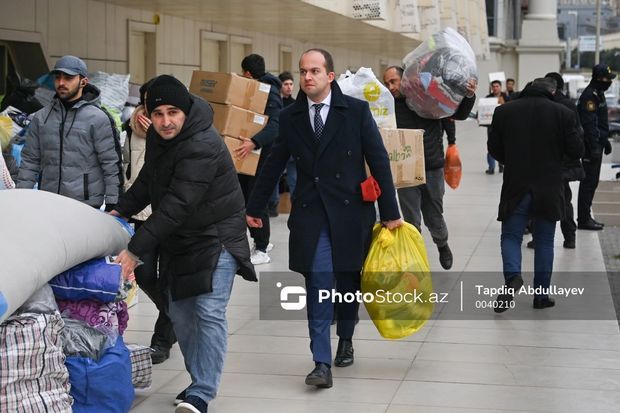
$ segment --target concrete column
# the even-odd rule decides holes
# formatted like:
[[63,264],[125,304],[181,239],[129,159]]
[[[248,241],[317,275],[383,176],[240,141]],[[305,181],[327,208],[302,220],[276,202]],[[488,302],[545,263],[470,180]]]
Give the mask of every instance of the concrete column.
[[522,89],[527,83],[535,78],[544,76],[548,72],[560,70],[560,54],[563,48],[559,41],[557,33],[557,0],[529,0],[529,13],[525,17],[522,24],[522,34],[516,49],[518,56],[518,88]]

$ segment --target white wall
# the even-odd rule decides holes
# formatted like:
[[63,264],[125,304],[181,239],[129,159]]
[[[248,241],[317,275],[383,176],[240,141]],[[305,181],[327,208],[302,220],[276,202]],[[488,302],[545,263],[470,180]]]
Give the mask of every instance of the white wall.
[[[57,59],[66,54],[72,54],[83,58],[91,71],[101,70],[110,73],[128,73],[128,20],[153,23],[154,14],[149,11],[128,8],[91,0],[20,0],[17,7],[14,0],[0,0],[0,29],[41,33],[50,64],[54,64]],[[278,74],[280,44],[292,47],[293,68],[304,49],[323,45],[315,44],[227,27],[165,15],[161,15],[157,31],[157,74],[172,74],[188,85],[193,71],[200,68],[200,32],[203,30],[250,37],[253,44],[253,52],[264,56],[268,70]],[[382,74],[378,73],[381,61],[389,65],[400,64],[398,60],[366,54],[362,52],[323,46],[332,53],[338,74],[349,68],[372,67],[379,78]],[[241,70],[233,67],[232,71]]]

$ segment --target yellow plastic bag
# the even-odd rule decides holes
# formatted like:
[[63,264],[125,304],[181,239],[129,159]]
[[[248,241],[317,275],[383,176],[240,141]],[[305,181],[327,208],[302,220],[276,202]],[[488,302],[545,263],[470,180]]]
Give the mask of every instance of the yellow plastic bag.
[[13,126],[11,118],[7,116],[0,116],[0,150],[4,151],[8,146],[13,135]]
[[366,309],[382,337],[392,339],[404,338],[418,331],[432,315],[434,305],[432,297],[433,290],[429,264],[423,238],[413,225],[407,223],[393,230],[389,230],[380,224],[375,224],[370,249],[365,261],[361,279],[361,288],[363,295],[373,294],[373,300],[364,299]]

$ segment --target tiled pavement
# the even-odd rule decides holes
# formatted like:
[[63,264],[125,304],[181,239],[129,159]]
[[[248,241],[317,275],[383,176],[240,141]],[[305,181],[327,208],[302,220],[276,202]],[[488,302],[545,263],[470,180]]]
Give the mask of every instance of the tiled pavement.
[[[403,340],[393,341],[382,339],[370,321],[361,320],[354,339],[356,363],[348,368],[334,368],[334,388],[326,390],[317,390],[304,385],[304,376],[314,367],[309,354],[306,323],[302,321],[260,321],[258,315],[258,284],[246,282],[237,277],[228,311],[230,337],[226,364],[218,397],[208,406],[211,412],[387,412],[391,413],[558,412],[616,412],[620,405],[620,335],[617,320],[556,320],[575,303],[568,299],[558,299],[556,308],[532,311],[530,301],[523,300],[515,311],[522,311],[524,315],[519,321],[501,316],[492,316],[485,320],[432,320],[418,333]],[[450,232],[450,245],[455,255],[453,272],[448,276],[439,265],[437,252],[427,231],[423,232],[436,285],[451,285],[472,271],[502,271],[499,244],[500,224],[495,220],[502,175],[485,176],[486,132],[471,121],[457,123],[457,141],[463,162],[462,184],[456,191],[446,188],[445,214]],[[556,271],[588,272],[583,284],[595,289],[602,305],[612,308],[604,260],[597,233],[578,231],[577,250],[564,250],[558,227],[555,261]],[[179,350],[175,345],[170,360],[155,367],[151,390],[138,393],[132,413],[173,412],[173,397],[190,383]],[[125,341],[148,344],[156,312],[153,306],[142,293],[139,304],[130,310],[131,318]],[[257,267],[259,271],[287,270],[287,241],[286,216],[279,216],[272,225],[272,263]],[[523,247],[523,270],[533,269],[533,252]]]

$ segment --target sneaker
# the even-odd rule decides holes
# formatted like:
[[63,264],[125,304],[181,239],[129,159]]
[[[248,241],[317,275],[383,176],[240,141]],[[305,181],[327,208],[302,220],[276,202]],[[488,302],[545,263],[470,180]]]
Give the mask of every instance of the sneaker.
[[[274,248],[274,244],[270,243],[269,242],[266,248],[266,252],[269,253]],[[252,243],[251,251],[253,254],[256,249],[255,243]]]
[[207,413],[208,409],[208,404],[200,398],[196,396],[190,395],[184,401],[177,405],[175,409],[175,413]]
[[251,261],[253,265],[257,265],[269,263],[271,260],[267,252],[265,252],[258,250],[254,250],[251,255]]
[[181,392],[175,397],[174,404],[175,406],[183,402],[186,398],[186,390],[188,389],[186,389]]

